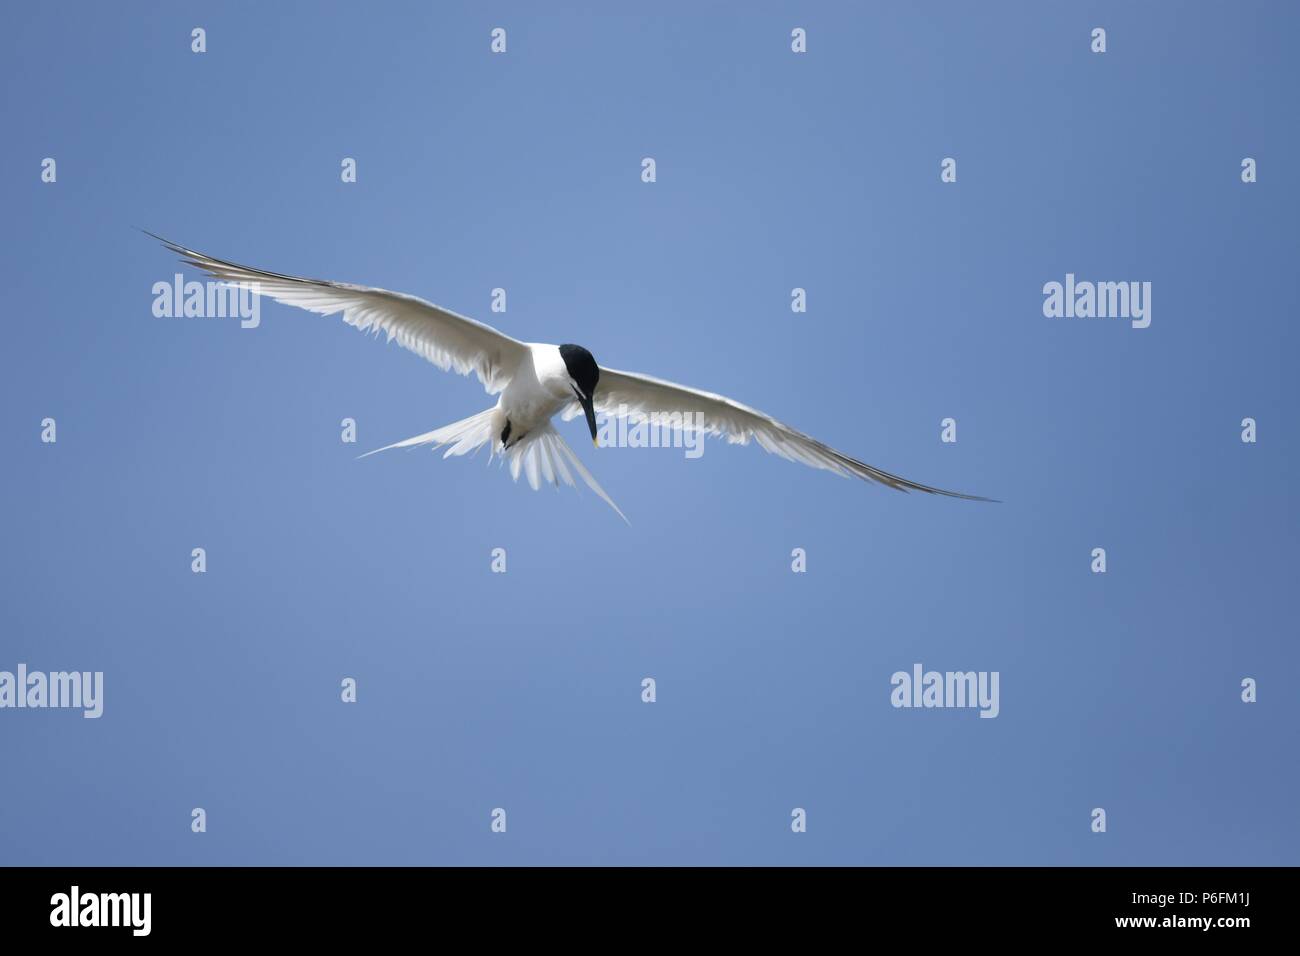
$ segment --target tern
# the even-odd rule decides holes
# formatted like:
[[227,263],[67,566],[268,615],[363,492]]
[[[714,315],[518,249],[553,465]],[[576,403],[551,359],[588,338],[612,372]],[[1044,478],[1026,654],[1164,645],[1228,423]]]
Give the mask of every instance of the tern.
[[182,262],[222,282],[249,287],[253,293],[325,316],[341,313],[345,323],[398,343],[443,370],[476,375],[489,395],[499,396],[495,405],[464,419],[366,454],[423,444],[446,449],[443,457],[462,456],[488,445],[490,454],[507,458],[514,480],[523,472],[534,491],[543,483],[576,487],[573,471],[626,522],[627,518],[560,435],[551,420],[558,414],[565,422],[584,413],[593,443],[599,448],[596,412],[637,421],[668,421],[743,445],[753,440],[766,451],[795,462],[900,490],[979,501],[995,500],[927,486],[890,473],[849,456],[753,408],[729,398],[646,375],[599,366],[589,350],[576,344],[523,343],[485,324],[410,295],[366,286],[279,274],[206,255],[146,232],[180,257]]

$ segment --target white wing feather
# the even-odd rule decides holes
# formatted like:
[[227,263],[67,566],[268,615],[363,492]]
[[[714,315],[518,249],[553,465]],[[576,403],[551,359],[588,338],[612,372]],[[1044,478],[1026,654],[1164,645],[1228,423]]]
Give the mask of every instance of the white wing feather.
[[508,384],[528,346],[484,324],[409,295],[364,286],[278,274],[238,264],[199,253],[148,233],[181,257],[182,261],[223,282],[251,284],[258,294],[326,316],[342,312],[343,321],[364,331],[385,332],[388,339],[423,357],[444,371],[453,370],[464,376],[474,371],[490,395],[502,391]]
[[[876,482],[901,491],[916,491],[964,499],[988,501],[994,500],[931,487],[888,473],[844,454],[805,434],[763,413],[724,396],[694,389],[649,376],[601,367],[594,402],[597,409],[611,416],[624,416],[634,421],[646,421],[653,413],[661,422],[708,434],[725,436],[730,443],[747,444],[752,438],[766,451],[790,460],[845,476]],[[576,404],[564,410],[564,418],[570,418],[580,412]]]

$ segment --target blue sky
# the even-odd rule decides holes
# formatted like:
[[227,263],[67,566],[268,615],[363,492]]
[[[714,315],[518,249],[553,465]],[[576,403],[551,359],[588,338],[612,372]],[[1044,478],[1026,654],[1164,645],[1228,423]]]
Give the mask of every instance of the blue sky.
[[[663,4],[613,14],[599,4],[158,4],[8,7],[2,32],[8,319],[0,408],[5,450],[0,669],[104,671],[104,715],[0,709],[0,861],[23,864],[1296,864],[1295,384],[1296,8],[1283,4]],[[583,343],[601,361],[732,395],[875,465],[926,483],[1002,498],[1001,506],[896,494],[714,441],[698,461],[671,450],[591,449],[579,420],[561,430],[632,521],[628,528],[591,493],[531,491],[494,468],[417,451],[355,456],[491,405],[479,386],[326,318],[267,303],[256,330],[225,320],[154,318],[151,287],[176,272],[175,259],[135,226],[242,263],[405,291],[490,322],[522,340]],[[999,672],[1000,715],[890,707],[890,675],[920,662],[928,669]],[[1042,287],[1065,278],[1152,282],[1152,324],[1044,318]],[[808,53],[790,52],[791,28],[807,29]],[[491,549],[507,549],[508,573],[490,573]],[[1258,183],[1241,183],[1242,157],[1258,160]],[[958,160],[957,183],[939,182],[942,158]],[[342,678],[358,680],[358,703],[340,702]],[[507,53],[489,52],[492,28],[507,29]],[[494,287],[508,290],[507,313],[488,311]],[[207,549],[208,572],[190,573],[192,548]],[[1242,678],[1258,680],[1258,703],[1240,701]],[[791,288],[807,289],[808,312],[790,311]],[[191,808],[207,810],[207,833],[190,832]],[[342,158],[357,159],[358,182],[340,182]],[[190,52],[192,28],[207,29],[207,53]],[[1107,833],[1090,832],[1092,808],[1106,808]],[[494,807],[508,811],[507,833],[489,831]],[[791,549],[806,549],[808,572],[791,573]],[[1258,442],[1240,441],[1242,418],[1258,421]],[[1089,52],[1096,26],[1107,29],[1107,53]],[[1095,547],[1107,549],[1107,573],[1089,571]],[[807,833],[791,832],[792,808],[807,810]],[[57,183],[40,182],[44,157],[57,160]],[[657,680],[657,702],[641,702],[642,678]],[[40,442],[45,417],[57,420],[57,443]],[[641,182],[642,158],[656,159],[657,182]]]

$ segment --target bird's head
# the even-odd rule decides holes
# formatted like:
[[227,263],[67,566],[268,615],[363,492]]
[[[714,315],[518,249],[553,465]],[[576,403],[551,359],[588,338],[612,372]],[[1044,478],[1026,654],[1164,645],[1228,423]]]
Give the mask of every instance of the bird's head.
[[584,411],[594,444],[598,445],[597,438],[597,429],[594,406],[594,395],[599,376],[599,367],[590,352],[581,346],[570,344],[563,344],[558,347],[568,373],[570,387]]

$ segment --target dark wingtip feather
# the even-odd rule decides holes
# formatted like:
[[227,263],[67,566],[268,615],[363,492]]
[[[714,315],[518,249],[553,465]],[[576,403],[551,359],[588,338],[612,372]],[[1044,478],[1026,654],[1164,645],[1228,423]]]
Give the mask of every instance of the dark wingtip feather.
[[141,232],[162,244],[166,248],[175,253],[182,256],[190,254],[190,250],[142,227],[135,227]]

